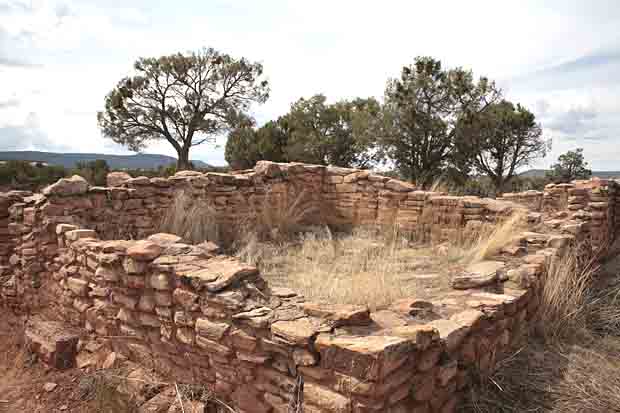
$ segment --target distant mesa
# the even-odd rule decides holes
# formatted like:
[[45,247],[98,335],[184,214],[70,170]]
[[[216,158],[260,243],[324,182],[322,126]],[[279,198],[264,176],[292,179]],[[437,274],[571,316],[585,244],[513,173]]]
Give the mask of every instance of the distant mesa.
[[[91,153],[58,153],[34,151],[0,151],[0,161],[19,160],[33,162],[37,162],[49,165],[60,165],[67,168],[74,168],[77,162],[84,162],[98,160],[105,160],[111,169],[156,169],[161,166],[164,167],[177,163],[177,159],[170,156],[154,154],[114,155]],[[212,166],[202,161],[192,160],[196,168],[208,168]]]

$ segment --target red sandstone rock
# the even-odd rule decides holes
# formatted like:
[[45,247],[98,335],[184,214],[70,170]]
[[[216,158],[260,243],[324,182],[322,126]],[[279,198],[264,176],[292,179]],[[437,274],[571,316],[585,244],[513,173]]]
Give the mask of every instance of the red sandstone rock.
[[347,413],[351,411],[350,402],[351,404],[350,398],[332,391],[325,387],[309,382],[304,384],[304,389],[303,394],[304,398],[304,402],[317,407],[320,411],[330,413]]
[[429,325],[408,325],[406,326],[398,327],[391,329],[388,331],[391,335],[407,339],[418,348],[423,349],[428,348],[431,344],[439,339],[439,333],[436,329]]
[[69,196],[85,194],[88,190],[89,186],[88,182],[85,179],[78,175],[74,175],[69,178],[62,178],[57,182],[47,187],[42,190],[43,195],[50,196],[56,195],[57,196]]
[[499,277],[498,272],[506,266],[503,262],[495,261],[483,261],[472,265],[471,265],[466,268],[463,274],[457,276],[452,279],[452,287],[456,289],[464,289],[479,288],[493,283],[497,281]]
[[307,303],[302,303],[301,306],[308,315],[327,320],[333,322],[334,327],[342,326],[367,325],[371,323],[370,314],[368,307],[354,305],[338,304],[326,304],[309,302]]
[[44,362],[57,369],[65,369],[74,367],[76,365],[77,345],[79,340],[79,336],[73,332],[69,327],[61,323],[34,318],[29,321],[26,327],[25,334],[26,348],[40,356]]
[[392,336],[368,336],[364,337],[342,336],[337,336],[326,334],[319,334],[315,342],[315,347],[321,353],[320,365],[324,368],[331,368],[341,372],[361,379],[374,380],[383,378],[406,362],[413,348],[412,343],[404,338]]
[[271,327],[272,334],[279,339],[291,344],[300,345],[308,344],[310,340],[318,331],[318,326],[306,317],[301,319],[292,321],[278,321],[272,324]]
[[127,181],[133,178],[126,172],[111,172],[107,174],[106,179],[106,183],[108,187],[115,187],[120,186]]
[[163,233],[158,233],[148,237],[147,240],[155,243],[162,246],[168,246],[168,245],[181,242],[182,238],[178,236],[173,234]]
[[161,246],[151,241],[144,240],[142,241],[136,241],[132,246],[127,249],[127,255],[132,258],[139,261],[150,261],[155,259],[161,254],[163,250]]

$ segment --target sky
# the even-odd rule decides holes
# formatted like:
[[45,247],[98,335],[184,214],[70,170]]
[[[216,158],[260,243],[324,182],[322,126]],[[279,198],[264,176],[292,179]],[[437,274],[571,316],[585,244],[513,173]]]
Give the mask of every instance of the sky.
[[[495,80],[509,100],[521,103],[536,114],[546,138],[553,140],[551,153],[532,167],[546,168],[554,162],[559,154],[580,147],[594,170],[620,170],[620,30],[620,2],[616,0],[449,0],[371,0],[175,0],[0,0],[0,150],[31,150],[130,154],[127,150],[102,136],[96,121],[96,112],[103,109],[105,96],[123,76],[130,75],[135,59],[211,47],[229,54],[261,62],[271,86],[270,100],[251,109],[259,124],[286,113],[292,101],[321,92],[331,101],[347,98],[373,96],[382,99],[387,79],[398,76],[403,65],[411,64],[416,56],[427,55],[440,59],[446,67],[460,66]],[[225,137],[220,137],[216,147],[205,145],[194,148],[191,158],[222,166]],[[175,155],[173,148],[163,141],[150,146],[145,152]]]

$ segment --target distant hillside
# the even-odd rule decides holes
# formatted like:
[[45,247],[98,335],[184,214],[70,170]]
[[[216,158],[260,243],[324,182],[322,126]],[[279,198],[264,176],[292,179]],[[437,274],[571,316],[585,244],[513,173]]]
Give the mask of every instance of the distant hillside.
[[[533,178],[544,177],[548,170],[540,169],[531,169],[518,175],[521,177],[529,178]],[[609,178],[620,178],[620,171],[592,171],[592,175],[597,177],[606,179]]]
[[[90,153],[57,153],[33,151],[8,151],[4,152],[0,151],[0,160],[13,160],[36,161],[46,163],[52,165],[61,165],[67,168],[75,167],[76,163],[82,161],[91,161],[99,159],[105,160],[112,169],[155,169],[161,166],[168,166],[177,162],[176,158],[164,155],[150,154],[122,155],[114,155]],[[196,168],[208,168],[211,166],[203,161],[192,160]]]

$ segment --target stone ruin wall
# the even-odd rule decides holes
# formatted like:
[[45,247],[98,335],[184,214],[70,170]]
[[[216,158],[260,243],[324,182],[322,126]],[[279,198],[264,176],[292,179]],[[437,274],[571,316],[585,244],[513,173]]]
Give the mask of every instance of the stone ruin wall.
[[[206,384],[240,412],[287,412],[290,405],[302,402],[305,412],[452,412],[464,396],[472,371],[490,372],[503,355],[523,340],[536,315],[541,281],[549,264],[577,239],[600,245],[616,235],[616,182],[599,180],[552,186],[539,193],[506,194],[501,201],[420,191],[406,183],[363,171],[307,165],[260,162],[253,171],[235,175],[185,172],[168,179],[135,178],[109,188],[90,187],[78,179],[60,181],[40,194],[14,192],[0,195],[0,270],[3,306],[57,318],[94,336],[107,337],[115,350],[177,382]],[[180,191],[210,205],[225,228],[242,221],[244,216],[268,206],[288,207],[301,199],[311,212],[310,221],[327,213],[344,225],[395,225],[405,231],[419,231],[434,242],[450,239],[462,228],[474,228],[516,210],[515,203],[528,206],[528,221],[544,225],[545,233],[524,232],[509,252],[511,265],[479,285],[462,286],[432,300],[402,299],[388,309],[372,312],[363,306],[323,305],[307,302],[290,289],[270,288],[256,269],[220,253],[215,244],[186,245],[177,236],[157,234],[158,222]],[[420,316],[430,304],[435,316],[431,321]],[[56,348],[47,348],[45,357],[53,361]],[[116,240],[119,234],[131,236],[135,240]],[[464,280],[476,283],[476,276]]]

